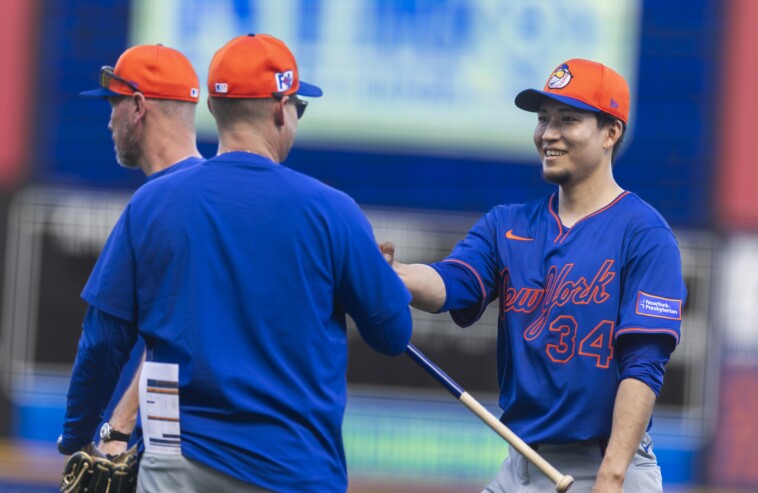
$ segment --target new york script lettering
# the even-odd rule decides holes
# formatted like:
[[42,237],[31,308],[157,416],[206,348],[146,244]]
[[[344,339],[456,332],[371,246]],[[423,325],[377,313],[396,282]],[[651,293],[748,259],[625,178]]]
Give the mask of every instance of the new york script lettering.
[[558,266],[551,266],[547,274],[544,289],[527,287],[517,288],[510,286],[510,274],[507,268],[502,272],[500,294],[501,306],[500,315],[503,319],[506,312],[511,311],[526,313],[532,313],[539,307],[541,311],[540,316],[525,329],[524,338],[528,340],[532,340],[539,336],[546,325],[553,307],[565,305],[571,303],[578,305],[584,305],[592,303],[601,304],[611,297],[605,289],[617,274],[611,270],[615,260],[606,260],[601,266],[591,281],[581,276],[576,281],[569,280],[569,275],[574,266],[573,263],[566,264],[558,271]]

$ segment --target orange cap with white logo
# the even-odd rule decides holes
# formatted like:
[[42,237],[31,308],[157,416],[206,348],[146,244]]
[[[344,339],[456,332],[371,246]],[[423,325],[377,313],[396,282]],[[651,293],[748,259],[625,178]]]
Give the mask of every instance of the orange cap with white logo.
[[216,52],[210,64],[208,76],[208,92],[213,97],[256,99],[295,94],[305,96],[318,97],[322,95],[322,89],[300,80],[295,57],[284,42],[272,36],[264,34],[249,34],[234,38]]
[[618,118],[626,124],[629,116],[630,94],[626,80],[620,74],[600,63],[583,59],[571,59],[558,66],[549,77],[542,91],[534,89],[528,89],[521,92],[516,96],[515,103],[517,107],[530,112],[537,112],[546,97],[579,109],[596,112],[603,112]]
[[199,99],[199,80],[189,60],[177,50],[159,45],[140,45],[129,48],[121,55],[114,68],[106,67],[101,68],[101,88],[80,93],[81,95],[102,98],[123,95],[127,96],[139,92],[148,98],[184,101],[197,103]]

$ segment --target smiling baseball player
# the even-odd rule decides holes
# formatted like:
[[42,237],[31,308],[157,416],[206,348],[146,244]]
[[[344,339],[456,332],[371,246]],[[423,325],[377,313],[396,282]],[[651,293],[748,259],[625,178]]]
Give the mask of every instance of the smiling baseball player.
[[[488,303],[500,299],[497,355],[502,421],[558,469],[576,478],[572,491],[615,492],[661,492],[661,475],[648,434],[654,402],[661,388],[666,363],[679,340],[682,308],[687,293],[682,280],[680,253],[670,227],[658,213],[636,195],[618,186],[611,167],[628,123],[630,99],[627,83],[618,73],[599,63],[575,58],[556,67],[542,90],[529,89],[520,93],[514,102],[521,109],[537,113],[534,141],[541,160],[544,179],[559,186],[557,192],[530,204],[498,206],[485,214],[445,260],[431,265],[394,263],[394,247],[387,242],[381,247],[413,295],[413,306],[432,312],[450,311],[454,321],[465,328],[478,320]],[[512,448],[497,477],[484,489],[485,493],[552,491],[551,482]]]

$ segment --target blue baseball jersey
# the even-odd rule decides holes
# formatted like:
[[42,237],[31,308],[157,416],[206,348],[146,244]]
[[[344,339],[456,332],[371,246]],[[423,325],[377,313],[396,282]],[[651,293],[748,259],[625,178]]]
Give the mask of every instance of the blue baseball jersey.
[[610,204],[568,227],[563,226],[557,214],[557,194],[529,204],[499,206],[484,215],[444,261],[432,265],[444,280],[448,298],[440,311],[450,311],[455,322],[464,327],[476,322],[489,302],[499,299],[497,358],[500,394],[499,403],[504,412],[501,419],[527,443],[566,443],[610,436],[614,401],[620,378],[615,354],[616,340],[625,334],[663,334],[679,342],[682,307],[686,296],[678,245],[667,222],[650,206],[633,193],[623,192]]
[[[347,483],[341,427],[346,397],[347,340],[346,313],[353,318],[363,339],[374,349],[393,356],[403,352],[411,336],[410,294],[378,250],[370,224],[351,198],[309,177],[257,155],[233,151],[191,168],[147,183],[135,193],[99,259],[81,296],[95,308],[125,321],[123,332],[139,330],[155,362],[178,364],[182,455],[243,481],[277,492],[345,492]],[[113,383],[101,381],[84,362],[89,351],[105,351],[123,361],[130,336],[86,334],[91,341],[80,348],[69,394],[69,409],[87,381],[109,390]],[[76,423],[64,428],[64,441],[76,444]]]

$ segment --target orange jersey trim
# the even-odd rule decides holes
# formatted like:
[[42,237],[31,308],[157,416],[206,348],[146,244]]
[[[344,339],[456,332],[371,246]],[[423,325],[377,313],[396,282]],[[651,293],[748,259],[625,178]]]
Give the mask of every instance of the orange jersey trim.
[[554,242],[562,243],[566,239],[570,232],[574,230],[577,225],[586,220],[609,209],[630,193],[629,191],[624,191],[616,197],[612,202],[600,209],[580,219],[570,228],[563,232],[563,226],[561,220],[554,210],[552,204],[555,193],[550,197],[549,204],[549,208],[550,212],[556,220],[558,224],[560,233],[554,240]]
[[479,312],[480,316],[485,306],[486,300],[486,290],[482,279],[478,272],[472,266],[465,262],[457,259],[446,259],[442,261],[444,262],[455,263],[463,266],[470,270],[475,276],[479,284],[481,292],[481,300]]

